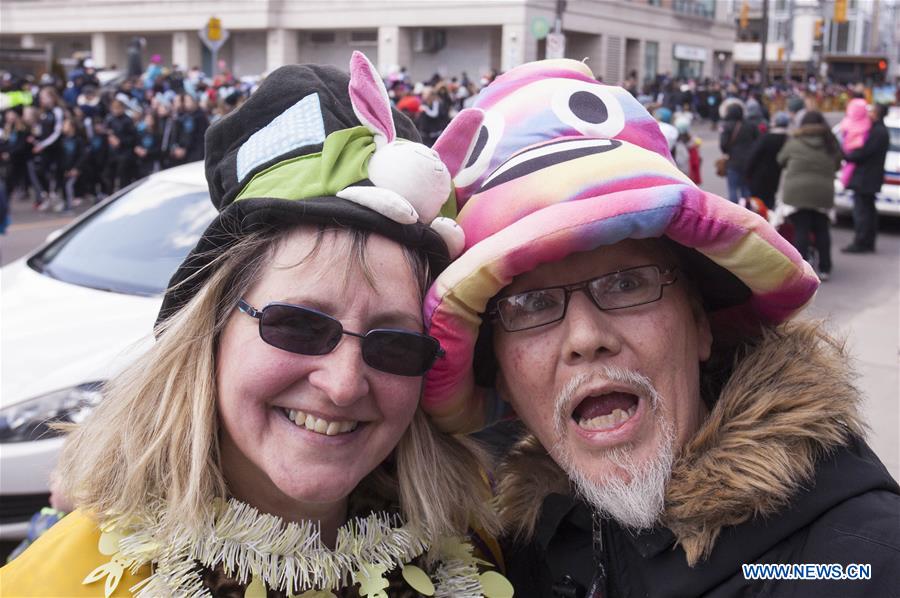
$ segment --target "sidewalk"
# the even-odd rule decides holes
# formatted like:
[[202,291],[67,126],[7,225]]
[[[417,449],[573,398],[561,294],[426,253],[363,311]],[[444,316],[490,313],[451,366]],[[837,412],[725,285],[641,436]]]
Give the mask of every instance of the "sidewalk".
[[7,235],[18,230],[26,230],[44,227],[53,227],[57,228],[70,222],[76,217],[89,209],[91,205],[83,204],[67,214],[50,211],[40,212],[34,209],[34,205],[31,200],[10,200],[10,225],[7,231]]

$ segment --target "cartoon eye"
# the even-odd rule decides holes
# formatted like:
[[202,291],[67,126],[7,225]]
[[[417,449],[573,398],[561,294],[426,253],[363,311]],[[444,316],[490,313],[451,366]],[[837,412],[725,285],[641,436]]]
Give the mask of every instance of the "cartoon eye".
[[623,130],[625,123],[625,116],[621,105],[613,92],[599,84],[576,81],[567,81],[554,95],[551,101],[553,111],[562,122],[574,128],[581,134],[592,137],[612,138]]
[[470,153],[464,162],[464,166],[453,180],[457,187],[466,187],[477,181],[486,171],[496,150],[504,130],[504,119],[500,113],[487,111],[478,133],[477,139]]

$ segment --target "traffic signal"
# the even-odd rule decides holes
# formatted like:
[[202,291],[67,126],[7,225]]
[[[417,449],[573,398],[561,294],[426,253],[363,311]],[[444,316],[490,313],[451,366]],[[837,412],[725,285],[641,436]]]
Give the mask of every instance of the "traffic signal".
[[834,11],[833,18],[834,22],[839,23],[843,23],[847,22],[847,0],[835,0],[834,7]]
[[886,60],[884,59],[880,59],[877,64],[878,68],[879,71],[883,73],[887,70],[888,65]]
[[749,4],[748,0],[744,0],[741,6],[740,15],[740,28],[745,29],[749,26]]
[[819,40],[817,39],[822,39],[823,36],[824,20],[820,19],[815,20],[814,33],[814,39]]
[[211,17],[208,22],[207,29],[207,38],[211,41],[219,41],[222,39],[222,35],[221,20],[215,17]]

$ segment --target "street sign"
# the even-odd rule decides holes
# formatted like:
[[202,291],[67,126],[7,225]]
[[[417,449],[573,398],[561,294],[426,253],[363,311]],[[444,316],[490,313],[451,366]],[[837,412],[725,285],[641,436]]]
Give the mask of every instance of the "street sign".
[[210,41],[220,41],[222,37],[221,23],[220,19],[215,17],[211,17],[207,24],[207,36]]
[[215,17],[211,17],[205,26],[199,30],[198,34],[201,40],[208,49],[213,53],[217,53],[220,48],[224,45],[230,36],[230,32],[222,27],[221,20]]
[[532,21],[531,30],[534,37],[537,40],[545,39],[550,31],[550,24],[544,17],[535,17]]
[[555,59],[564,58],[566,41],[564,33],[549,33],[546,38],[546,58],[551,59]]

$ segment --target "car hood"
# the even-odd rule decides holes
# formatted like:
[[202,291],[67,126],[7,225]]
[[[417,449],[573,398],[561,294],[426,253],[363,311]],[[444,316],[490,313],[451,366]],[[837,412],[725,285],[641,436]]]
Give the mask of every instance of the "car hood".
[[87,382],[107,380],[152,344],[152,329],[162,298],[133,296],[87,288],[56,280],[32,270],[22,259],[0,270],[0,283],[2,287],[2,305],[0,309],[2,364],[0,368],[0,406],[4,407],[41,395]]

